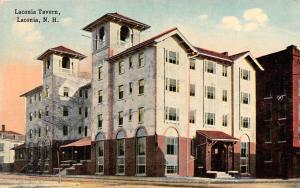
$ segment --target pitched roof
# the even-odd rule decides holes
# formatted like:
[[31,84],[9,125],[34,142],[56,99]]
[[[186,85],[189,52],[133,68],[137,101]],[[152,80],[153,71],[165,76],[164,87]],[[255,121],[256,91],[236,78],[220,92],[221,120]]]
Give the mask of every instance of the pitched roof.
[[57,54],[61,55],[59,54],[67,55],[73,58],[75,58],[81,60],[85,58],[86,56],[69,48],[62,46],[56,46],[58,47],[51,48],[47,50],[43,53],[36,59],[41,60],[43,60],[45,56],[49,55],[50,54]]
[[12,134],[17,135],[22,135],[22,134],[12,131],[2,131],[1,129],[0,133]]
[[11,150],[14,150],[26,148],[25,144],[23,142],[23,144],[15,146],[16,147],[11,148]]
[[43,87],[42,85],[38,86],[27,92],[19,96],[21,97],[29,95],[35,93],[39,91],[42,91]]
[[163,36],[176,30],[178,29],[175,27],[173,28],[172,28],[161,33],[145,41],[140,43],[125,50],[109,58],[109,61],[114,61],[122,56],[132,52],[143,47],[148,46],[154,43],[156,39],[157,39]]
[[87,137],[80,139],[74,142],[73,142],[65,145],[59,146],[63,148],[64,147],[78,147],[87,146],[91,145],[91,137]]
[[221,131],[210,131],[200,130],[195,131],[199,134],[200,134],[209,139],[215,141],[235,141],[240,140],[236,138],[225,133]]
[[204,56],[213,58],[229,62],[232,62],[231,58],[229,56],[222,53],[221,53],[214,51],[202,48],[196,47],[194,48],[197,49],[199,53],[199,55],[203,55]]
[[136,28],[142,31],[147,29],[151,27],[148,25],[123,15],[116,12],[114,13],[108,13],[99,18],[91,23],[84,27],[83,30],[91,32],[93,28],[94,28],[98,25],[104,22],[111,21],[122,22],[128,24],[128,25]]
[[241,57],[249,52],[250,51],[243,51],[245,52],[241,52],[230,56],[230,57],[233,61]]

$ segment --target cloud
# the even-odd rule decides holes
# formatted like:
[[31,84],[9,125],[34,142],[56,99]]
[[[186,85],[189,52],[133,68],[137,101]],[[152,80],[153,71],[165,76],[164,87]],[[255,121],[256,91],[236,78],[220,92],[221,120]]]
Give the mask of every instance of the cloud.
[[244,12],[243,16],[246,21],[251,21],[256,22],[261,25],[265,25],[265,24],[268,20],[268,16],[265,14],[261,8],[252,8],[254,9],[249,9]]
[[74,20],[70,17],[64,17],[66,18],[62,18],[61,23],[63,26],[68,26],[72,25],[73,21]]
[[16,22],[12,24],[12,33],[16,36],[23,39],[28,42],[34,42],[43,40],[43,38],[44,38],[39,30],[35,27],[34,23],[27,23],[25,22],[23,23]]
[[268,20],[268,17],[266,13],[260,8],[251,8],[253,9],[248,9],[244,11],[243,16],[243,20],[238,18],[239,17],[231,16],[227,16],[223,17],[219,24],[219,27],[225,29],[229,29],[237,31],[244,31],[249,32],[257,30],[260,28],[265,26]]
[[238,18],[234,16],[225,16],[227,17],[223,17],[220,24],[220,27],[226,29],[232,29],[238,31],[242,30],[242,26]]
[[200,15],[197,17],[201,20],[205,20],[209,17],[208,16],[207,14],[204,14]]

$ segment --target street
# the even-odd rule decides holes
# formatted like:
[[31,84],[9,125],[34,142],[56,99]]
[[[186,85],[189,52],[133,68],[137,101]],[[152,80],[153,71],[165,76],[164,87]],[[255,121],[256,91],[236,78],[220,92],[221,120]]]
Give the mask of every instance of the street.
[[6,174],[0,173],[0,188],[82,188],[113,188],[117,187],[124,188],[135,188],[139,187],[148,188],[168,188],[176,186],[177,187],[195,187],[224,188],[248,188],[252,187],[259,188],[270,188],[268,187],[277,188],[300,188],[300,183],[293,181],[285,181],[273,183],[272,182],[266,183],[240,183],[232,182],[222,183],[213,181],[208,183],[200,183],[196,184],[194,183],[190,184],[186,184],[186,186],[175,185],[171,185],[154,182],[152,186],[150,181],[133,181],[104,179],[80,178],[63,178],[59,184],[58,177],[52,176],[53,177],[37,176],[33,176],[10,174]]

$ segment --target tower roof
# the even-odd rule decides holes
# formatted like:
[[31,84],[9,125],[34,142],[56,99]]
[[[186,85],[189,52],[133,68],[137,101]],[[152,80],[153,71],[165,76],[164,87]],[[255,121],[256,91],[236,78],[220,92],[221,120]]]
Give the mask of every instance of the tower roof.
[[47,50],[43,53],[36,59],[41,60],[43,60],[45,56],[52,54],[63,55],[68,55],[70,57],[75,58],[81,60],[85,58],[86,56],[82,54],[71,49],[67,48],[63,46],[56,46],[58,47],[51,48]]
[[94,28],[98,25],[105,22],[111,21],[113,22],[124,23],[141,31],[145,30],[149,28],[150,28],[150,26],[141,22],[138,21],[125,16],[120,14],[116,12],[114,13],[108,13],[94,21],[83,28],[83,30],[91,32],[93,28]]

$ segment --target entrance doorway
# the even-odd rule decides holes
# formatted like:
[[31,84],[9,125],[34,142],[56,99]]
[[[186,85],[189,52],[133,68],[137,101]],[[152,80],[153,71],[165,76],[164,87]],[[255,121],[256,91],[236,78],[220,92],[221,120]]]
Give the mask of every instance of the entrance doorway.
[[211,167],[213,171],[225,171],[226,169],[226,149],[222,143],[215,143],[217,144],[213,145],[211,152]]

